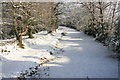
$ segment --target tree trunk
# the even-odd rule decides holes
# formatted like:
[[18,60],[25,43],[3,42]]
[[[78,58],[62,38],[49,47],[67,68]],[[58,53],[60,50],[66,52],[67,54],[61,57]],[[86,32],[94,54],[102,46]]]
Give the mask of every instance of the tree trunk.
[[32,30],[29,26],[28,30],[28,34],[30,39],[34,38],[33,35]]
[[24,45],[22,43],[22,35],[19,35],[18,43],[19,42],[18,44],[20,48],[24,48]]
[[13,8],[13,17],[14,15],[13,24],[14,24],[13,28],[15,32],[16,38],[17,41],[19,38],[19,36],[18,31],[16,27],[16,23],[15,12],[15,8]]
[[102,29],[102,32],[104,32],[104,20],[103,13],[103,9],[102,4],[103,6],[102,2],[99,2],[100,8],[99,7],[100,13],[100,17],[99,15],[100,21],[100,25]]
[[99,27],[98,37],[95,39],[97,40],[104,43],[105,39],[105,35],[104,26],[104,15],[103,17],[104,12],[102,11],[104,11],[103,7],[103,3],[101,2],[97,2],[99,3],[99,9],[98,7],[99,11],[100,16],[99,14],[100,23],[99,21],[100,25],[99,23],[100,29]]
[[16,36],[16,40],[19,40],[18,29],[17,31],[16,27],[14,27],[15,34]]

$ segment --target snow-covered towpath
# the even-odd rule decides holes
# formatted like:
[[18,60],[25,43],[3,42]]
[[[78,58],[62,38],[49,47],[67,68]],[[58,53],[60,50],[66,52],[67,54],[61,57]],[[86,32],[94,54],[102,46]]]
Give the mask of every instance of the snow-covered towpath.
[[[54,36],[52,36],[48,34],[46,34],[47,32],[45,31],[41,31],[43,32],[40,32],[36,34],[34,34],[34,39],[31,39],[27,38],[27,35],[24,39],[23,42],[25,49],[18,48],[16,41],[15,43],[7,43],[6,45],[2,46],[0,46],[0,57],[1,61],[0,62],[2,61],[2,65],[1,63],[0,68],[3,70],[1,71],[0,72],[0,76],[3,77],[8,78],[15,77],[19,77],[21,72],[23,73],[23,72],[27,70],[28,72],[29,70],[29,69],[39,65],[41,63],[43,63],[43,61],[56,58],[56,57],[50,54],[50,52],[55,53],[59,53],[60,51],[61,50],[57,49],[54,48],[59,41],[58,41],[57,37],[61,36],[59,34],[59,33]],[[12,40],[8,40],[2,41],[3,42],[1,43],[9,41],[7,42],[13,41],[13,38]],[[2,50],[7,50],[6,52],[2,52]]]
[[115,59],[108,57],[113,54],[115,54],[114,53],[110,51],[104,46],[101,43],[95,42],[93,38],[88,36],[83,33],[77,31],[73,29],[65,28],[63,28],[64,30],[66,29],[67,35],[62,38],[61,43],[61,47],[62,45],[64,49],[64,53],[62,54],[61,55],[62,58],[48,64],[45,64],[50,67],[50,77],[53,78],[86,78],[88,76],[90,78],[117,78],[118,76],[118,61]]

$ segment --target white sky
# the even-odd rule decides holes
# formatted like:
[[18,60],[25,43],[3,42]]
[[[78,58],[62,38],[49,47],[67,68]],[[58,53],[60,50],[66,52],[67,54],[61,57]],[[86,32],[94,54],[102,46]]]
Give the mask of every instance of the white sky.
[[[120,0],[12,0],[13,1],[18,2],[22,1],[23,2],[96,2],[100,1],[105,2],[116,2],[120,1]],[[7,2],[12,1],[10,0],[0,0],[0,2]]]

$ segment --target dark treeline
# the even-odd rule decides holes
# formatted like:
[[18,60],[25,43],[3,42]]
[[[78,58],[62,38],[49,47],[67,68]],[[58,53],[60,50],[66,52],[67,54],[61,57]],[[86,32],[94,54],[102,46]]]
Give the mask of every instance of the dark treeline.
[[28,38],[33,38],[35,37],[31,34],[34,33],[36,33],[43,30],[47,30],[49,34],[50,33],[54,32],[57,29],[58,25],[62,25],[73,28],[77,30],[82,31],[86,34],[94,37],[95,39],[96,40],[102,43],[106,46],[107,46],[114,51],[118,52],[119,54],[120,50],[120,2],[74,2],[64,3],[60,2],[56,3],[52,2],[20,2],[4,2],[6,3],[2,3],[2,20],[3,24],[1,25],[0,32],[0,38],[3,39],[11,38],[16,37],[16,40],[18,40],[20,47],[22,44],[22,36],[27,35],[30,37]]
[[61,24],[62,25],[71,27],[76,29],[77,30],[82,31],[86,34],[95,37],[95,41],[96,40],[103,43],[103,44],[107,46],[111,49],[115,51],[120,52],[120,2],[73,2],[75,3],[72,2],[68,3],[59,3],[62,5],[59,5],[59,12],[62,13],[59,19]]
[[0,31],[1,29],[0,33],[1,32],[0,36],[1,36],[0,38],[3,39],[8,39],[16,37],[16,41],[17,39],[19,43],[17,44],[21,47],[23,47],[22,40],[22,36],[27,35],[30,37],[28,38],[34,38],[33,33],[36,33],[42,30],[46,30],[49,32],[47,33],[52,33],[57,27],[57,17],[55,11],[56,11],[55,9],[56,3],[52,2],[4,2],[0,5],[2,5],[2,20],[3,24],[1,26]]

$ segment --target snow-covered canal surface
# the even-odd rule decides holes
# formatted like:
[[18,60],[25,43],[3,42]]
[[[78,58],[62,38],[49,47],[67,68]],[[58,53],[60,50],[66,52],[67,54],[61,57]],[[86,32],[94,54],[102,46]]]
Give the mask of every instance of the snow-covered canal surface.
[[83,33],[77,31],[73,29],[68,29],[68,28],[66,29],[67,33],[66,36],[63,37],[61,41],[61,43],[64,49],[64,53],[61,54],[62,58],[48,64],[46,65],[50,66],[50,77],[53,78],[86,78],[88,76],[90,78],[117,78],[118,76],[118,61],[109,57],[110,55],[114,54],[101,44],[102,43],[95,42],[93,38],[88,36]]
[[[41,63],[43,59],[43,58],[47,58],[48,60],[54,58],[56,58],[56,59],[47,63],[42,65],[44,68],[44,66],[49,68],[49,71],[47,73],[50,75],[46,77],[53,78],[87,78],[85,77],[94,78],[117,78],[118,76],[118,63],[117,59],[114,59],[108,56],[115,54],[113,52],[107,49],[107,47],[103,46],[101,43],[95,42],[93,38],[86,35],[81,32],[76,31],[76,30],[64,27],[60,27],[57,32],[55,36],[45,35],[44,36],[44,32],[39,33],[34,35],[36,37],[33,39],[25,39],[24,41],[25,49],[22,50],[15,46],[11,46],[14,45],[16,45],[15,44],[4,46],[6,47],[1,46],[3,47],[0,46],[0,49],[7,49],[11,52],[5,53],[1,53],[2,61],[2,76],[7,77],[14,77],[19,76],[20,72],[23,71],[27,70],[31,67],[33,67]],[[61,32],[65,32],[68,34],[64,35],[66,36],[60,37],[60,34]],[[51,55],[50,54],[49,52],[55,53]],[[58,58],[55,57],[60,57]],[[45,77],[47,76],[42,76]]]

